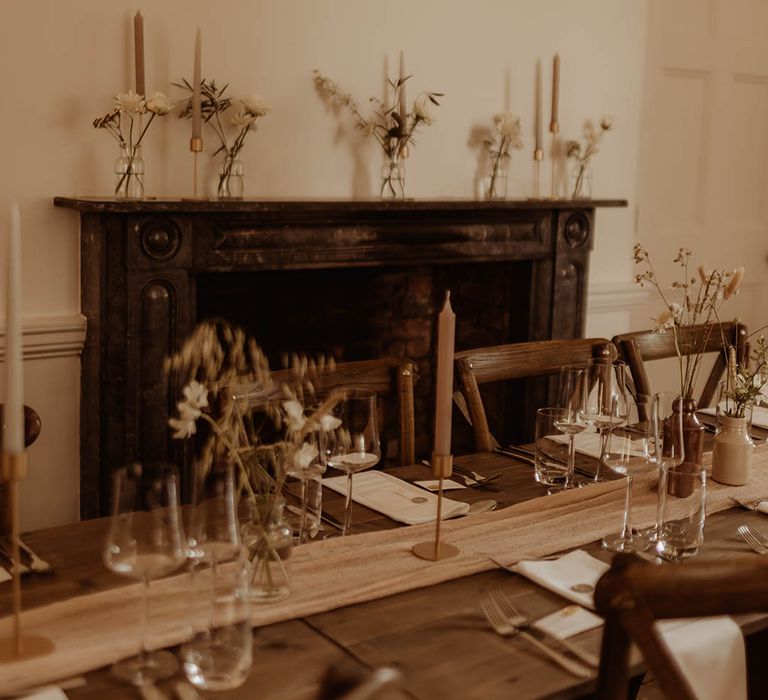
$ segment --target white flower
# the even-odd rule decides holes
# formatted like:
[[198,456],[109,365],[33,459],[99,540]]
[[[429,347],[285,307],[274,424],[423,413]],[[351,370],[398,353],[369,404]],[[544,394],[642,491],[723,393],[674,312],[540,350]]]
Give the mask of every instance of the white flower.
[[520,137],[521,121],[517,115],[509,112],[499,113],[494,116],[494,122],[499,133],[509,141],[510,147],[518,149],[522,148],[523,143]]
[[682,309],[680,305],[676,303],[672,303],[672,305],[666,309],[655,319],[656,323],[655,333],[663,333],[664,331],[673,327]]
[[427,110],[426,105],[424,100],[419,100],[414,103],[413,110],[413,115],[416,121],[420,121],[429,126],[434,123],[434,119],[431,114]]
[[243,129],[254,125],[256,121],[256,117],[246,112],[238,112],[232,119],[232,125],[239,129]]
[[[183,392],[186,402],[190,407],[198,409],[204,408],[209,405],[207,397],[208,392],[205,386],[194,380],[183,389]],[[181,403],[179,406],[181,411]]]
[[146,103],[147,110],[159,116],[163,116],[169,113],[174,108],[174,104],[163,92],[155,92]]
[[255,94],[242,98],[241,102],[246,113],[254,117],[262,117],[271,111],[271,105],[260,96]]
[[146,104],[143,96],[138,95],[131,90],[126,93],[118,94],[115,97],[115,104],[118,109],[127,113],[142,114],[146,112]]
[[745,272],[744,267],[734,269],[732,277],[728,284],[725,288],[723,298],[727,299],[736,294],[737,294]]
[[307,470],[319,453],[318,448],[313,444],[305,442],[294,454],[293,460],[295,468],[299,470]]
[[341,419],[329,414],[325,414],[320,417],[319,422],[321,431],[326,432],[333,431],[340,427],[342,423]]
[[302,429],[306,421],[301,403],[296,398],[281,402],[284,412],[285,410],[287,427],[290,432],[295,432]]

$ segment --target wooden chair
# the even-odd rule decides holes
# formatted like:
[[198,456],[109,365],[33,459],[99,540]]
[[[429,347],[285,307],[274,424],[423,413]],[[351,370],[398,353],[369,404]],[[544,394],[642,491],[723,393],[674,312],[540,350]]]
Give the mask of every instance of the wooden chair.
[[768,558],[751,555],[733,559],[658,566],[642,561],[631,555],[620,555],[615,557],[611,568],[599,581],[595,591],[596,610],[606,619],[602,642],[597,697],[602,700],[623,700],[627,697],[628,669],[630,643],[634,642],[642,652],[646,664],[666,697],[695,700],[690,687],[653,626],[655,619],[682,618],[768,611]]
[[[690,340],[685,345],[694,349],[686,353],[686,348],[682,346],[681,351],[687,354],[692,354],[701,348],[703,353],[718,353],[714,364],[697,403],[700,408],[709,406],[714,400],[718,384],[726,368],[727,361],[723,338],[736,348],[739,362],[744,363],[748,358],[747,327],[737,322],[724,322],[720,331],[719,324],[704,324],[692,327],[686,331],[686,338]],[[620,356],[628,365],[637,394],[653,395],[653,392],[644,363],[677,356],[673,332],[658,333],[652,330],[647,330],[617,335],[612,340]]]
[[[30,407],[25,405],[24,408],[24,441],[27,448],[34,443],[39,435],[41,428],[41,421],[40,417],[36,411]],[[10,512],[7,489],[0,482],[0,534],[7,534],[11,532],[12,528],[12,524],[10,521]],[[0,403],[0,444],[3,440],[5,423],[4,420],[4,406]]]
[[538,341],[481,348],[459,352],[455,356],[455,369],[459,390],[453,397],[472,425],[476,451],[489,451],[498,445],[489,428],[487,416],[480,393],[479,386],[486,383],[558,374],[563,365],[581,363],[593,358],[615,359],[617,352],[609,340],[599,338],[583,339]]
[[[311,377],[315,390],[321,393],[335,388],[352,388],[373,391],[385,400],[379,401],[380,427],[383,459],[390,452],[386,446],[396,440],[396,461],[398,465],[411,465],[415,460],[414,394],[413,390],[415,365],[409,360],[397,358],[385,358],[336,364],[334,371],[319,371]],[[244,385],[236,388],[235,393],[238,397],[256,401],[275,397],[265,395],[258,386]],[[290,382],[295,374],[290,370],[282,370],[271,373],[277,387],[283,382]]]

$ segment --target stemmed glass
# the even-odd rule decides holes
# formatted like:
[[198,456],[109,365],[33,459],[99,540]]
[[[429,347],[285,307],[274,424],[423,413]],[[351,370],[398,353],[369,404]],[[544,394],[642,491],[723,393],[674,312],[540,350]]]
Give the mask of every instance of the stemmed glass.
[[582,365],[567,365],[561,368],[559,391],[559,406],[561,410],[554,422],[555,427],[568,436],[568,460],[566,477],[563,488],[572,488],[575,466],[575,436],[585,430],[587,426],[585,418],[587,406],[586,402],[588,391],[588,369]]
[[614,552],[630,552],[645,549],[648,544],[647,538],[639,535],[632,529],[631,516],[633,483],[637,475],[655,470],[658,462],[655,450],[658,444],[654,438],[651,399],[646,396],[636,396],[629,406],[627,423],[625,427],[615,429],[608,434],[606,447],[603,456],[604,464],[614,472],[626,478],[626,490],[622,529],[620,533],[603,537],[602,547]]
[[600,436],[600,451],[594,481],[602,481],[602,467],[606,451],[608,437],[613,429],[623,424],[628,416],[627,389],[627,365],[622,361],[613,361],[605,359],[594,359],[587,364],[588,378],[585,417],[586,421],[596,429]]
[[335,439],[328,449],[328,465],[347,474],[347,488],[342,535],[350,534],[352,525],[352,504],[353,474],[369,468],[380,462],[381,454],[377,421],[377,410],[376,393],[353,390],[346,393],[341,406],[341,427],[335,431]]
[[112,520],[103,554],[104,565],[114,573],[140,580],[143,584],[143,601],[141,615],[141,651],[139,656],[120,661],[113,665],[112,672],[119,678],[138,685],[172,676],[177,667],[176,657],[168,651],[149,651],[147,647],[147,635],[149,604],[149,581],[173,572],[185,562],[186,555],[178,492],[179,478],[174,467],[166,465],[151,466],[132,464],[115,472],[113,479],[112,500]]

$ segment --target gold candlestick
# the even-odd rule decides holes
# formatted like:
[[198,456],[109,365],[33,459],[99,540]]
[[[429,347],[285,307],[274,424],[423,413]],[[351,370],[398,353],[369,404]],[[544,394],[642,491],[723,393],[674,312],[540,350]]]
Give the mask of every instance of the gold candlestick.
[[541,198],[540,190],[541,178],[541,163],[543,159],[543,149],[537,148],[534,152],[534,167],[535,171],[534,178],[534,193],[533,198],[537,200]]
[[22,634],[21,613],[22,604],[21,597],[21,573],[19,543],[20,518],[19,493],[19,481],[26,476],[27,468],[26,452],[16,453],[3,452],[0,467],[0,476],[3,482],[3,488],[7,490],[8,497],[6,501],[10,514],[11,534],[11,555],[13,562],[13,586],[12,590],[13,608],[13,639],[0,639],[0,664],[13,662],[21,659],[40,656],[50,653],[54,647],[53,643],[47,638],[36,635],[26,635]]
[[190,149],[193,153],[194,158],[193,169],[193,198],[198,200],[198,153],[202,152],[203,148],[203,142],[202,138],[193,138],[190,141]]
[[440,538],[442,515],[443,485],[444,478],[450,477],[452,473],[452,455],[439,455],[433,452],[431,462],[433,473],[438,479],[438,492],[436,525],[434,542],[421,542],[412,547],[413,554],[425,560],[436,561],[453,557],[459,553],[459,549],[453,545],[440,542]]
[[551,140],[551,198],[556,200],[556,170],[557,148],[557,134],[559,130],[559,126],[558,122],[554,121],[550,124],[550,131],[552,135]]

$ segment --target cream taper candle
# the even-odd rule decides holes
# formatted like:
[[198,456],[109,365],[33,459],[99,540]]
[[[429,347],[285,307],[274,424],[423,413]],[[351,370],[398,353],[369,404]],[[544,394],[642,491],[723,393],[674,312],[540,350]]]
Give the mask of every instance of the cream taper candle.
[[543,99],[542,82],[541,61],[537,60],[536,64],[535,85],[535,152],[543,151]]
[[198,26],[196,33],[194,60],[192,106],[192,139],[202,139],[201,87],[201,31]]
[[135,61],[135,80],[136,94],[146,96],[145,83],[144,41],[144,35],[143,18],[139,10],[137,11],[134,20]]
[[561,63],[559,53],[554,56],[553,67],[551,113],[550,132],[555,133],[559,132],[559,99],[560,73]]
[[438,317],[438,335],[436,381],[435,426],[435,433],[434,452],[438,455],[446,457],[451,454],[451,435],[454,362],[455,336],[455,316],[450,303],[450,291],[447,291],[444,305]]
[[5,424],[3,446],[5,452],[19,454],[24,451],[23,380],[22,333],[21,324],[21,261],[20,218],[18,204],[14,202],[11,209],[11,228],[8,240],[7,259],[6,331],[5,342],[5,393],[4,420]]
[[401,50],[400,54],[399,77],[399,113],[403,130],[405,130],[407,126],[407,113],[405,77],[406,79],[405,66],[404,51]]

